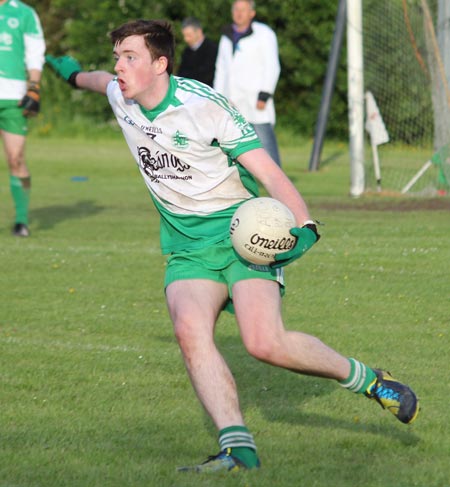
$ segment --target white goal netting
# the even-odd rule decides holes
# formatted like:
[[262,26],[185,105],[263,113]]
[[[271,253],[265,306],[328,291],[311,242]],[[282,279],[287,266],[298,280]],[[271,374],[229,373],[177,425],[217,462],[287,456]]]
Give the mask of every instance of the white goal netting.
[[[450,136],[450,0],[363,0],[363,43],[364,65],[364,90],[372,101],[372,108],[366,106],[366,122],[378,118],[387,134],[374,141],[367,130],[368,149],[365,158],[365,178],[367,190],[402,191],[428,161],[432,162],[408,190],[408,194],[427,195],[442,194],[449,189],[448,184],[450,180],[446,178],[450,164],[448,157]],[[431,157],[440,151],[440,157]],[[375,101],[375,113],[373,107]]]

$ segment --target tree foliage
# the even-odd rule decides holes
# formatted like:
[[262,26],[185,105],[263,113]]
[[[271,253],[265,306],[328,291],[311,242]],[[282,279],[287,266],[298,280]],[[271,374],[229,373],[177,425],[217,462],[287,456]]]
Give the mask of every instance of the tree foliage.
[[[220,0],[136,0],[59,0],[28,0],[29,4],[35,7],[41,18],[47,42],[47,51],[55,55],[70,54],[77,58],[85,69],[113,69],[112,50],[107,34],[114,28],[130,19],[143,18],[165,18],[173,23],[177,41],[176,67],[184,45],[181,34],[181,22],[184,17],[194,15],[200,19],[208,36],[218,41],[223,25],[230,22],[231,3]],[[335,23],[337,4],[336,0],[258,0],[257,5],[257,19],[270,25],[277,32],[282,70],[275,97],[279,124],[288,125],[297,133],[309,136],[313,135],[315,123],[320,104],[322,89]],[[87,115],[97,121],[108,121],[111,117],[111,112],[105,99],[94,94],[71,91],[46,71],[43,82],[43,98],[49,120],[56,122],[64,113],[67,118],[83,115]],[[341,56],[340,64],[328,127],[329,133],[334,136],[347,136],[347,116],[345,56]],[[67,99],[75,100],[76,106],[68,107]]]

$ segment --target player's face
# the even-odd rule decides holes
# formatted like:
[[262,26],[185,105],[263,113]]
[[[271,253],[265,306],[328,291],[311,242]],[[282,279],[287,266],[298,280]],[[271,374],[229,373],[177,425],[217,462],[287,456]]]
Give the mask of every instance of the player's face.
[[126,38],[120,43],[116,44],[114,48],[114,57],[116,61],[114,69],[118,76],[118,83],[124,97],[130,99],[134,99],[138,101],[151,93],[155,86],[158,75],[165,70],[162,65],[163,58],[153,60],[142,36],[133,35]]
[[233,3],[232,10],[232,18],[235,25],[240,29],[245,29],[249,26],[255,15],[255,10],[251,6],[249,2],[245,1],[239,1],[239,0]]

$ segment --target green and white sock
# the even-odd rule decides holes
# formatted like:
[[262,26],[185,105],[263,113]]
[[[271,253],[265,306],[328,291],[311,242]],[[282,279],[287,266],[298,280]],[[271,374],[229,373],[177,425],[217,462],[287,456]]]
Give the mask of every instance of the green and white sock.
[[28,213],[30,197],[31,177],[22,178],[14,176],[10,176],[10,186],[11,192],[15,207],[16,213],[15,223],[22,223],[28,225]]
[[374,371],[361,362],[353,358],[349,358],[350,366],[351,368],[349,378],[339,381],[340,385],[349,390],[356,393],[365,393],[372,382],[376,379],[376,375]]
[[232,455],[242,462],[247,468],[254,468],[260,463],[256,451],[256,446],[253,437],[249,431],[245,426],[230,426],[219,431],[219,443],[221,451],[231,447]]

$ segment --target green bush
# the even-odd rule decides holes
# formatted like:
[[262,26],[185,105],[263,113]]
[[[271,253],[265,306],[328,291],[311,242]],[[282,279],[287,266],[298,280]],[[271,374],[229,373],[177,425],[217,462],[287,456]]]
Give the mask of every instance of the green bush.
[[[113,69],[112,51],[108,36],[109,31],[128,20],[136,18],[164,18],[172,20],[177,40],[175,72],[184,44],[181,34],[181,21],[185,16],[196,15],[202,22],[206,33],[211,39],[219,40],[222,27],[231,20],[230,3],[220,0],[157,0],[150,2],[143,0],[128,1],[124,0],[81,0],[75,3],[71,0],[29,0],[40,15],[46,36],[48,51],[56,55],[73,54],[85,69]],[[306,137],[313,136],[319,110],[330,49],[335,27],[337,4],[336,0],[302,0],[259,0],[257,4],[257,19],[268,24],[277,32],[282,72],[275,96],[279,126]],[[84,130],[83,125],[88,124],[88,132],[92,132],[92,126],[109,126],[112,114],[105,98],[89,93],[73,92],[46,69],[43,81],[43,112],[36,129],[41,132]],[[412,129],[407,133],[391,133],[392,138],[408,143],[421,137],[427,137],[432,129],[432,116],[429,109],[430,102],[412,81],[405,88],[399,58],[403,50],[396,48],[402,40],[394,23],[388,43],[391,48],[373,60],[377,71],[365,74],[369,87],[374,77],[388,75],[393,92],[404,96],[393,96],[392,126],[400,125],[402,117],[412,117]],[[327,135],[334,138],[346,139],[348,134],[346,58],[344,41],[327,128]],[[375,9],[383,8],[384,2],[369,1],[365,2],[365,15],[369,15]],[[380,39],[368,37],[365,41],[366,55]],[[383,94],[375,93],[379,103],[384,104]],[[399,0],[391,7],[402,8]],[[385,19],[388,23],[393,21],[389,16]],[[84,123],[79,124],[80,116]]]
[[[196,15],[202,22],[206,33],[211,39],[219,40],[222,27],[231,20],[230,3],[225,3],[221,0],[173,0],[148,2],[144,0],[137,0],[133,2],[105,0],[101,1],[81,0],[77,3],[67,0],[29,0],[40,15],[46,37],[48,52],[57,55],[68,53],[77,58],[85,69],[113,69],[111,49],[107,33],[115,27],[132,18],[167,18],[173,22],[177,40],[176,65],[184,46],[180,27],[182,19],[189,15]],[[335,0],[327,0],[319,3],[312,0],[292,1],[261,0],[257,5],[257,18],[273,27],[278,36],[282,73],[275,97],[279,124],[294,129],[296,133],[308,136],[313,135],[315,122],[320,105],[322,88],[334,26],[336,7]],[[46,69],[43,81],[43,112],[35,128],[39,133],[84,130],[77,120],[82,119],[90,120],[88,131],[92,131],[92,125],[109,125],[111,118],[111,112],[105,99],[94,94],[73,92]],[[346,137],[347,130],[345,66],[342,61],[340,68],[329,124],[329,132],[334,136]]]

